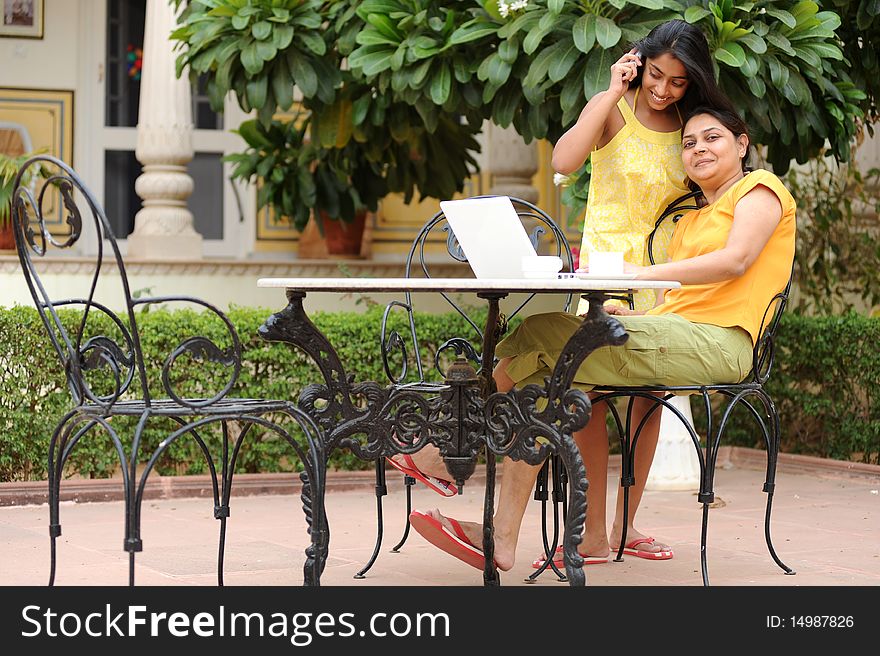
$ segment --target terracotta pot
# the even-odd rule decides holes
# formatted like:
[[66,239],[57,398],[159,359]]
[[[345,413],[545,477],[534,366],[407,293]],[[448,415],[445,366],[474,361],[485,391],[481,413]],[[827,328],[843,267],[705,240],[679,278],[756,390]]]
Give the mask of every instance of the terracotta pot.
[[349,223],[339,220],[332,220],[322,214],[323,227],[327,250],[330,255],[355,256],[360,256],[367,215],[367,210],[362,210],[356,214],[353,222]]
[[11,221],[4,225],[0,225],[0,250],[15,250],[15,242],[12,224]]

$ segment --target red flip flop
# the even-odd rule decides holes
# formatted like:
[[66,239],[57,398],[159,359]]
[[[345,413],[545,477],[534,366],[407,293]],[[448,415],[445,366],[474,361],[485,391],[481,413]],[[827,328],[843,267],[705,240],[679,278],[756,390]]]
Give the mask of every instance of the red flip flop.
[[429,515],[414,510],[409,516],[410,523],[414,530],[436,547],[478,570],[484,570],[485,564],[485,558],[483,554],[467,537],[458,522],[452,518],[447,518],[453,529],[453,534],[436,519]]
[[[648,537],[646,538],[637,538],[630,541],[624,545],[623,554],[650,560],[666,560],[674,558],[672,549],[654,552],[636,549],[639,544],[652,544],[656,541],[654,537]],[[616,555],[620,551],[616,548],[612,548],[612,554]]]
[[[563,550],[563,546],[560,545],[555,549],[553,562],[557,568],[562,569],[565,567]],[[600,564],[608,562],[608,557],[602,557],[590,556],[581,554],[584,561],[584,565]],[[532,567],[535,569],[540,569],[544,564],[546,556],[543,554],[532,562]]]
[[447,497],[455,496],[458,492],[457,486],[453,482],[443,479],[436,478],[420,471],[409,454],[403,454],[402,457],[405,463],[401,463],[394,460],[390,457],[386,457],[386,460],[394,467],[405,474],[414,478],[442,496]]

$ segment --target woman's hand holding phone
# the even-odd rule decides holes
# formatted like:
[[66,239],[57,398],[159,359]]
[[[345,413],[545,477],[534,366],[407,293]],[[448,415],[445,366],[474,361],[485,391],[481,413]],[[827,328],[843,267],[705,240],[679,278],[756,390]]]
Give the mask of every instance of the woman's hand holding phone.
[[634,48],[624,55],[616,62],[611,67],[611,78],[608,89],[609,94],[618,99],[623,96],[626,91],[629,87],[629,83],[637,76],[638,67],[642,65],[641,57],[641,53]]

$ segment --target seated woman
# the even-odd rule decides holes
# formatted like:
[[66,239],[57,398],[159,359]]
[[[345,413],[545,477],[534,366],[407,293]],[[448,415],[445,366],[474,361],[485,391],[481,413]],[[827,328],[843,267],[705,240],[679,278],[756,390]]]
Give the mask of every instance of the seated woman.
[[[701,106],[688,114],[682,133],[682,160],[690,181],[699,186],[708,204],[681,217],[669,247],[670,262],[651,266],[626,265],[641,280],[679,280],[682,288],[668,291],[660,304],[642,315],[608,305],[606,310],[618,316],[630,337],[623,346],[598,348],[583,361],[574,382],[587,389],[597,385],[669,385],[735,383],[743,379],[751,368],[753,346],[758,339],[763,315],[772,298],[787,285],[795,252],[795,201],[777,177],[766,170],[748,171],[745,166],[749,147],[748,127],[733,110]],[[532,316],[497,346],[498,364],[494,373],[499,392],[530,383],[541,384],[549,376],[562,349],[582,320],[565,312]],[[587,427],[575,434],[590,480],[585,530],[580,549],[586,563],[607,562],[610,547],[617,548],[624,522],[621,502],[609,536],[606,530],[605,507],[608,449],[604,404],[598,404]],[[513,567],[520,526],[539,468],[519,461],[506,461],[495,518],[495,565],[503,571]],[[457,521],[435,511],[411,513],[412,526],[431,543],[474,567],[483,568],[481,524]],[[650,463],[636,461],[638,484],[627,517],[628,553],[639,551],[638,544],[647,544],[650,554],[668,551],[630,526]],[[653,413],[657,420],[647,424],[640,439],[657,440],[660,413]]]

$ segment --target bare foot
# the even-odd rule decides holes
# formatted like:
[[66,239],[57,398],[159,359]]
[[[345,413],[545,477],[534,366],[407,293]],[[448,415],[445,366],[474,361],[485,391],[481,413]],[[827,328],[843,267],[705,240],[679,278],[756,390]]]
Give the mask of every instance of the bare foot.
[[[494,556],[495,566],[502,571],[508,571],[513,567],[515,560],[515,543],[511,546],[496,533],[495,540],[495,551]],[[458,523],[470,544],[479,550],[483,552],[483,525],[478,523],[458,520]],[[437,508],[424,512],[441,523],[451,534],[456,535],[456,532],[448,518],[441,514]]]
[[[672,558],[672,548],[668,545],[642,533],[631,527],[627,529],[626,546],[625,553],[649,559],[667,559]],[[612,551],[616,554],[620,540],[620,532],[613,529],[610,541]]]
[[[438,449],[431,444],[410,455],[420,472],[441,480],[450,481],[451,477],[447,469]],[[391,457],[396,462],[402,462],[402,455],[398,454]]]

